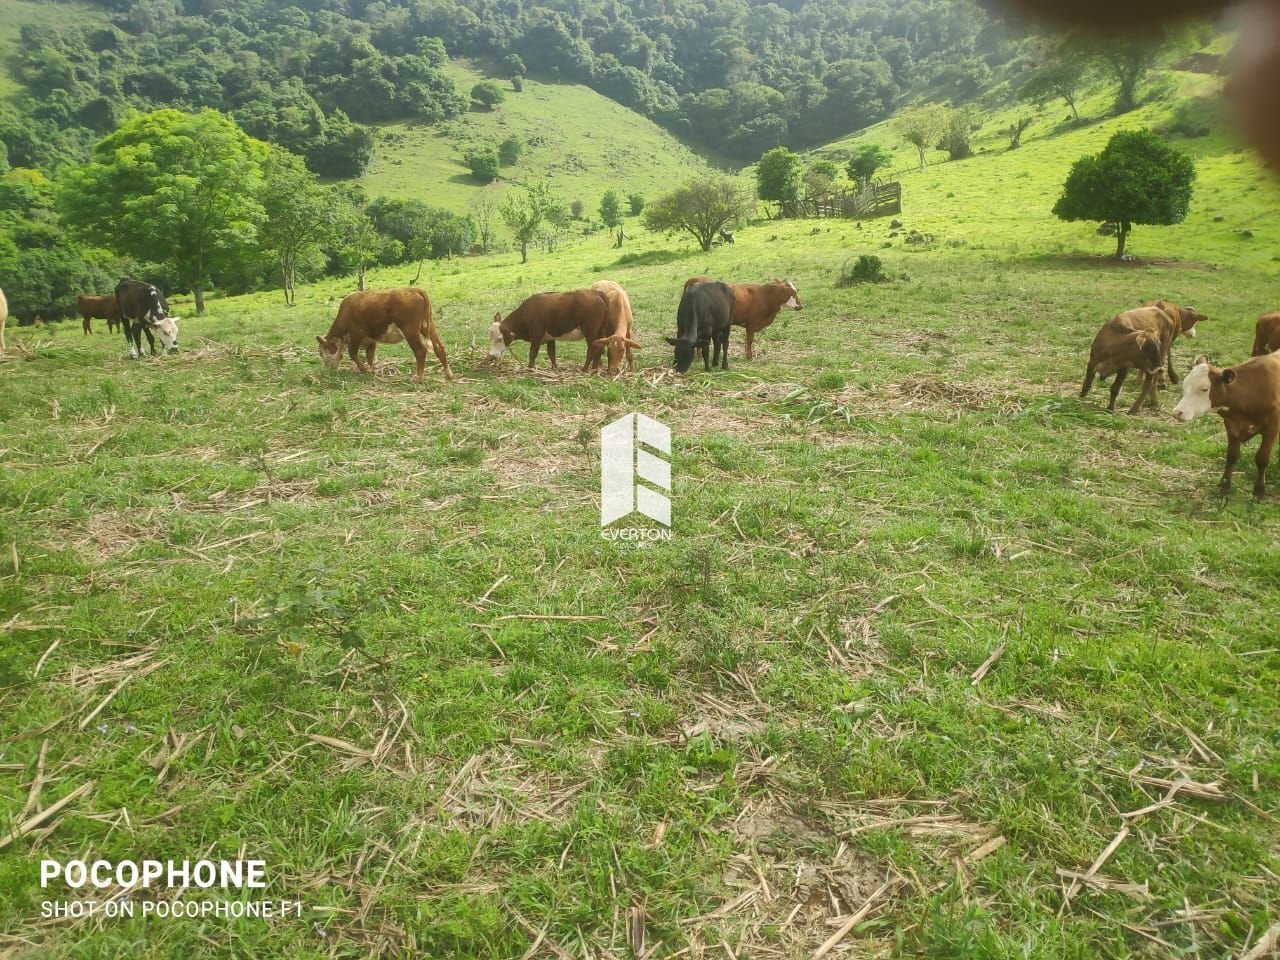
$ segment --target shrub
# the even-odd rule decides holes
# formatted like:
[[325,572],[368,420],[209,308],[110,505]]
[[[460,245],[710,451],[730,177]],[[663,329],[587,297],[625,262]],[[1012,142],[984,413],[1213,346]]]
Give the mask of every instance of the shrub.
[[844,287],[862,283],[881,283],[890,280],[889,276],[884,273],[882,260],[876,255],[859,255],[851,270],[847,261],[837,281],[837,286]]

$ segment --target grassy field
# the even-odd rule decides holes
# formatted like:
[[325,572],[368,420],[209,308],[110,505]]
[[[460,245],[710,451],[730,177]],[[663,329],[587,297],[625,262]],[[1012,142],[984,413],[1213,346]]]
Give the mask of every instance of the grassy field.
[[[1115,310],[1158,296],[1194,304],[1212,318],[1175,352],[1180,373],[1200,350],[1228,362],[1247,354],[1254,316],[1276,306],[1276,188],[1219,134],[1184,142],[1201,156],[1201,184],[1187,225],[1136,230],[1133,252],[1167,263],[1110,267],[1091,258],[1111,242],[1047,216],[1070,158],[1104,143],[1116,120],[904,177],[906,226],[939,235],[911,248],[884,222],[761,222],[707,255],[678,240],[643,235],[620,256],[601,235],[521,267],[510,254],[429,265],[425,278],[458,380],[414,385],[405,348],[383,348],[377,379],[321,369],[313,350],[347,285],[315,285],[289,310],[275,293],[222,301],[183,323],[181,355],[130,364],[118,339],[72,327],[9,330],[11,358],[0,367],[0,842],[35,811],[72,799],[0,853],[0,952],[54,957],[623,957],[642,917],[649,957],[805,957],[855,920],[831,956],[970,958],[1240,957],[1280,916],[1277,606],[1280,602],[1280,496],[1250,497],[1252,447],[1231,498],[1214,494],[1226,441],[1216,417],[1181,426],[1163,409],[1131,418],[1105,413],[1105,391],[1077,398],[1090,338]],[[264,858],[272,897],[305,901],[299,921],[42,919],[39,858]],[[488,318],[537,290],[583,286],[605,276],[625,284],[636,308],[641,370],[617,380],[481,364]],[[671,376],[666,345],[682,278],[702,272],[739,280],[795,278],[806,309],[781,317],[727,373]],[[628,551],[599,538],[597,430],[631,410],[673,428],[673,540]],[[883,256],[892,283],[839,287],[840,269],[859,252]],[[405,283],[405,268],[376,275],[376,284]]]
[[[369,194],[413,198],[462,213],[483,187],[461,161],[469,149],[497,143],[514,134],[529,145],[516,167],[504,168],[496,190],[503,192],[509,182],[549,182],[565,202],[581,198],[590,217],[595,217],[601,195],[612,188],[624,196],[634,191],[651,196],[708,168],[706,162],[652,122],[580,84],[547,84],[529,78],[518,94],[503,80],[507,100],[492,111],[474,109],[464,118],[431,127],[395,123],[378,128],[378,146],[375,158],[362,182]],[[461,91],[466,92],[486,74],[457,60],[449,65]]]

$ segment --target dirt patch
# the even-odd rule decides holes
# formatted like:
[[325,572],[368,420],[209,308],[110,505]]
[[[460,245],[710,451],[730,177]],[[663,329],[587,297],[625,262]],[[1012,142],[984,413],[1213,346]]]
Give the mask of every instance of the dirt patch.
[[1221,55],[1202,52],[1198,52],[1190,55],[1173,64],[1172,69],[1179,71],[1211,75],[1218,74],[1221,70],[1223,59]]
[[1200,262],[1158,258],[1143,258],[1137,257],[1118,259],[1112,256],[1069,255],[1048,258],[1052,261],[1101,268],[1129,269],[1150,267],[1208,272],[1213,272],[1217,270],[1215,266]]

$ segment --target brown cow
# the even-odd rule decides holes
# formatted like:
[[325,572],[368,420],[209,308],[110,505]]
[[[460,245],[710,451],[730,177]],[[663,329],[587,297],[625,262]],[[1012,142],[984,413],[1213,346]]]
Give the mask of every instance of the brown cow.
[[83,324],[83,332],[87,335],[91,333],[91,319],[103,319],[107,321],[109,333],[114,331],[121,321],[119,306],[116,298],[113,294],[104,296],[90,295],[82,295],[77,297],[77,307],[82,316]]
[[558,369],[556,358],[556,342],[586,339],[588,346],[584,371],[598,366],[603,347],[595,345],[597,341],[609,335],[609,302],[605,294],[593,289],[562,292],[546,292],[530,296],[504,319],[496,312],[490,328],[489,360],[496,363],[514,340],[524,340],[531,343],[527,368],[533,369],[541,345],[545,343],[552,369]]
[[[745,331],[745,350],[747,359],[754,359],[753,345],[755,334],[772,324],[780,309],[784,306],[796,310],[803,309],[794,283],[776,278],[771,284],[728,284],[734,295],[732,324],[743,327]],[[706,277],[693,277],[686,281],[684,290],[711,279]]]
[[1265,494],[1265,476],[1280,430],[1280,353],[1254,357],[1233,367],[1222,369],[1212,366],[1205,355],[1197,358],[1195,367],[1189,372],[1183,385],[1183,396],[1173,413],[1180,422],[1188,422],[1212,410],[1221,415],[1228,438],[1225,472],[1220,485],[1223,494],[1230,490],[1232,474],[1239,457],[1242,444],[1256,435],[1261,435],[1260,447],[1255,458],[1257,472],[1253,493],[1260,498]]
[[1172,348],[1180,334],[1193,338],[1197,336],[1196,323],[1209,319],[1191,307],[1180,307],[1166,300],[1156,300],[1145,303],[1145,307],[1155,307],[1165,312],[1171,321],[1161,336],[1162,346],[1170,382],[1175,385],[1179,383],[1179,379],[1173,367]]
[[1169,334],[1171,319],[1163,310],[1153,307],[1145,307],[1119,314],[1104,324],[1092,343],[1085,379],[1080,396],[1087,397],[1096,376],[1104,380],[1114,373],[1115,379],[1111,387],[1108,410],[1114,411],[1117,398],[1131,367],[1139,369],[1144,375],[1143,387],[1137,399],[1129,410],[1129,414],[1136,414],[1149,394],[1151,406],[1158,406],[1156,394],[1157,377],[1165,363],[1161,339]]
[[634,328],[633,314],[628,295],[620,285],[613,281],[601,280],[593,284],[591,288],[603,294],[608,302],[608,314],[607,329],[613,332],[593,342],[594,346],[605,349],[608,357],[608,373],[615,375],[621,373],[621,361],[624,351],[629,372],[634,372],[635,367],[632,351],[641,347],[634,339]]
[[[374,357],[377,345],[407,342],[415,356],[417,381],[423,382],[426,356],[424,336],[429,339],[447,380],[452,380],[452,374],[444,348],[434,323],[430,301],[425,291],[412,287],[352,292],[341,303],[336,317],[326,336],[317,336],[321,358],[326,368],[335,369],[339,366],[343,345],[360,372],[374,373]],[[360,361],[358,352],[362,346],[365,351],[365,362]]]
[[1251,356],[1260,356],[1280,350],[1280,312],[1273,312],[1262,315],[1258,320],[1255,329],[1255,336]]

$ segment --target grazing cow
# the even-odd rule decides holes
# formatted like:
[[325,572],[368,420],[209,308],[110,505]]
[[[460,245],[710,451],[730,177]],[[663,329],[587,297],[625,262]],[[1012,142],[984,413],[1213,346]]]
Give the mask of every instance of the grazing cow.
[[83,295],[77,297],[77,307],[82,316],[83,326],[83,332],[87,335],[91,333],[91,319],[103,319],[107,321],[109,333],[113,332],[120,323],[120,313],[118,303],[114,294],[105,296]]
[[152,356],[156,355],[154,331],[160,337],[161,343],[166,352],[178,352],[178,318],[169,316],[167,302],[156,287],[146,282],[132,279],[121,279],[115,290],[115,298],[117,302],[122,326],[131,358],[138,359],[142,353],[141,334],[145,332]]
[[524,340],[531,343],[527,368],[533,369],[540,348],[545,342],[552,369],[558,369],[556,357],[556,342],[586,340],[588,345],[584,371],[598,366],[603,347],[596,344],[615,333],[609,322],[609,300],[605,294],[594,289],[561,292],[548,292],[536,294],[526,299],[504,319],[500,313],[495,313],[490,329],[489,360],[496,363],[514,340]]
[[628,295],[620,285],[613,281],[601,280],[593,284],[591,289],[603,294],[608,302],[607,330],[613,331],[606,336],[592,342],[594,346],[606,351],[608,359],[608,373],[615,375],[621,373],[621,360],[624,352],[629,372],[634,372],[635,367],[632,351],[641,347],[633,338],[633,314]]
[[[753,343],[756,334],[771,324],[783,306],[797,311],[803,308],[794,283],[776,278],[771,284],[728,284],[734,294],[733,325],[744,327],[746,359],[754,359]],[[706,282],[709,278],[695,277],[686,281],[685,290],[698,283]]]
[[1230,490],[1233,471],[1239,458],[1242,444],[1256,435],[1261,435],[1260,446],[1255,458],[1257,473],[1253,492],[1256,497],[1263,497],[1265,490],[1265,476],[1280,430],[1280,355],[1275,353],[1251,358],[1233,367],[1222,369],[1212,366],[1204,355],[1199,357],[1183,383],[1183,396],[1173,413],[1180,422],[1188,422],[1210,411],[1219,412],[1228,436],[1225,472],[1220,485],[1223,494]]
[[1251,356],[1260,356],[1280,350],[1280,312],[1273,312],[1262,315],[1258,320],[1255,329],[1255,336]]
[[1108,410],[1114,411],[1118,395],[1130,369],[1136,368],[1144,374],[1143,386],[1137,399],[1129,410],[1129,414],[1136,414],[1149,394],[1151,406],[1159,406],[1156,394],[1157,377],[1164,365],[1165,357],[1161,337],[1167,334],[1171,321],[1169,315],[1159,308],[1145,307],[1119,314],[1104,325],[1093,341],[1085,379],[1080,396],[1087,397],[1096,376],[1104,380],[1114,373],[1115,379],[1111,387]]
[[1156,300],[1145,303],[1145,307],[1155,307],[1163,311],[1170,318],[1170,322],[1162,333],[1162,346],[1170,382],[1175,385],[1179,383],[1179,379],[1173,367],[1172,348],[1180,334],[1192,338],[1196,338],[1196,323],[1209,319],[1191,307],[1180,307],[1166,300]]
[[[453,378],[444,347],[434,323],[430,301],[425,291],[414,286],[353,292],[342,300],[335,319],[326,335],[317,337],[320,356],[325,367],[333,370],[339,366],[344,345],[358,372],[374,374],[374,359],[377,345],[407,342],[415,357],[417,381],[423,383],[426,357],[425,337],[429,339],[447,381]],[[361,361],[357,351],[364,347],[365,359]]]
[[5,346],[4,331],[8,315],[8,309],[7,300],[2,290],[0,292],[0,355],[4,355],[6,350]]
[[[735,303],[735,294],[729,285],[715,280],[686,287],[680,302],[677,317],[677,336],[664,338],[675,348],[674,365],[679,372],[686,372],[693,362],[695,348],[701,348],[705,370],[710,371],[712,364],[719,364],[723,369],[728,370],[728,345]],[[711,358],[707,348],[714,342],[715,356]]]

